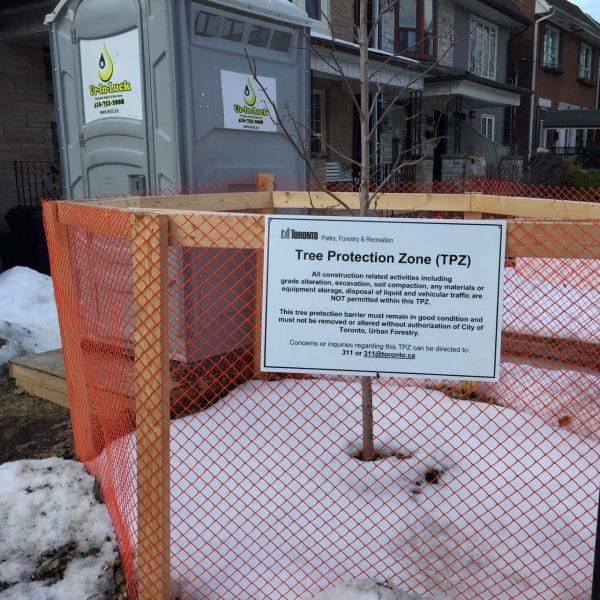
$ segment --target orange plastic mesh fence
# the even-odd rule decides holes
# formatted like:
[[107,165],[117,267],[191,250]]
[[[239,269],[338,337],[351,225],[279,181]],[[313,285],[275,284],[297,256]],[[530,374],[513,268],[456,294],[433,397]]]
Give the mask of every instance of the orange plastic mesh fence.
[[382,378],[373,380],[376,444],[382,459],[364,463],[353,457],[360,448],[360,381],[355,377],[269,375],[256,370],[260,334],[264,216],[137,210],[54,201],[43,206],[59,315],[77,455],[99,476],[118,539],[131,598],[267,600],[309,598],[339,581],[369,578],[420,594],[445,592],[458,599],[583,599],[590,594],[600,461],[600,223],[510,222],[505,280],[501,375],[498,384]]
[[[387,183],[380,185],[371,182],[370,187],[371,192],[379,191],[389,193],[460,193],[477,192],[485,194],[537,198],[545,198],[592,202],[600,202],[600,187],[580,188],[542,184],[528,184],[501,180],[479,179],[453,179],[442,181]],[[327,190],[335,192],[358,191],[359,187],[358,182],[337,182],[333,181],[325,183]]]

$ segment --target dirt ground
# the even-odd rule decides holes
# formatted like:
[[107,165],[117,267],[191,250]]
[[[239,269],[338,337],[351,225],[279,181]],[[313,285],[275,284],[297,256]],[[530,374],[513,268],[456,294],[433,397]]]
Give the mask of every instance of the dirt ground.
[[69,411],[62,407],[23,392],[18,391],[10,378],[2,378],[0,382],[0,430],[3,434],[0,438],[0,463],[23,459],[40,459],[54,456],[70,459],[75,458],[74,453]]
[[[0,382],[0,463],[24,459],[41,459],[54,456],[69,459],[75,459],[69,411],[65,408],[18,390],[11,378],[1,377]],[[123,573],[117,566],[115,573],[115,591],[109,600],[127,600]],[[64,572],[64,565],[58,560],[54,561],[57,572]]]

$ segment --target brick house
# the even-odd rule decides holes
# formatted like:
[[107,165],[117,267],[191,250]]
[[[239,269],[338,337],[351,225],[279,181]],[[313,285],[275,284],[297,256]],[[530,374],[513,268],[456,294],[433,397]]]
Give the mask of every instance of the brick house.
[[[511,1],[479,0],[399,0],[378,19],[373,16],[374,33],[371,43],[371,95],[377,98],[373,121],[378,123],[371,147],[374,176],[380,179],[398,166],[393,181],[413,178],[420,180],[442,179],[466,176],[475,156],[479,164],[498,165],[511,153],[516,112],[528,90],[518,86],[509,76],[507,49],[511,31],[530,26],[531,20]],[[328,161],[352,162],[360,159],[356,113],[349,89],[358,91],[357,47],[354,43],[357,2],[350,0],[324,0],[320,2],[296,0],[313,17],[312,50],[313,162],[317,167]],[[371,15],[377,14],[378,1],[370,2]]]
[[515,75],[521,84],[531,88],[533,92],[531,99],[527,99],[519,114],[518,126],[520,145],[519,150],[530,157],[536,153],[550,151],[561,155],[572,156],[593,143],[600,127],[600,114],[593,110],[598,108],[599,81],[600,25],[567,0],[516,0],[520,7],[534,22],[530,27],[514,36],[510,49],[510,59]]
[[0,7],[0,84],[2,91],[0,95],[0,170],[0,232],[7,229],[5,213],[17,204],[37,201],[35,185],[30,176],[33,169],[42,169],[46,174],[46,182],[57,163],[55,151],[55,119],[47,29],[43,25],[44,16],[53,5],[54,1],[25,2],[18,0],[3,0]]

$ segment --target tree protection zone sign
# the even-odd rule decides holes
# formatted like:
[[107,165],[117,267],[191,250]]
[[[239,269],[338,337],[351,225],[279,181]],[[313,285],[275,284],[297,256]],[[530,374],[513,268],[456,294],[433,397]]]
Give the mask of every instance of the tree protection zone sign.
[[502,293],[506,231],[506,221],[398,219],[270,215],[266,216],[261,354],[262,371],[404,376],[414,378],[451,378],[497,381],[499,376]]

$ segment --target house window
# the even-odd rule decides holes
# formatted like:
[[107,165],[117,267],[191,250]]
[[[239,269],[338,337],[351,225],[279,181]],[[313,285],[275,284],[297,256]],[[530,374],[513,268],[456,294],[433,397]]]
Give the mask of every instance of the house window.
[[493,115],[481,114],[481,134],[488,139],[495,142],[495,116]]
[[306,0],[305,9],[308,15],[312,19],[317,20],[321,20],[321,4],[320,0]]
[[497,44],[498,33],[496,25],[471,16],[470,29],[469,56],[469,71],[477,75],[490,79],[496,79],[496,66]]
[[425,58],[435,58],[436,46],[436,8],[434,0],[399,0],[396,6],[396,53],[402,52]]
[[330,11],[330,0],[289,0],[289,2],[306,12],[309,18],[318,22],[310,24],[312,29],[330,33],[330,27],[331,23],[329,15]]
[[587,44],[581,42],[579,50],[578,79],[587,82],[593,82],[594,78],[593,69],[593,48]]
[[561,38],[559,30],[549,26],[545,26],[542,51],[542,68],[553,70],[561,70],[560,39]]
[[326,154],[325,133],[325,102],[326,98],[324,90],[313,90],[311,98],[311,155],[316,156],[322,156]]
[[[373,19],[373,12],[374,8],[373,4],[373,0],[367,0],[367,30],[369,34],[369,47],[379,47],[378,44],[374,43],[376,24]],[[360,20],[360,0],[354,0],[354,27],[357,36]]]

